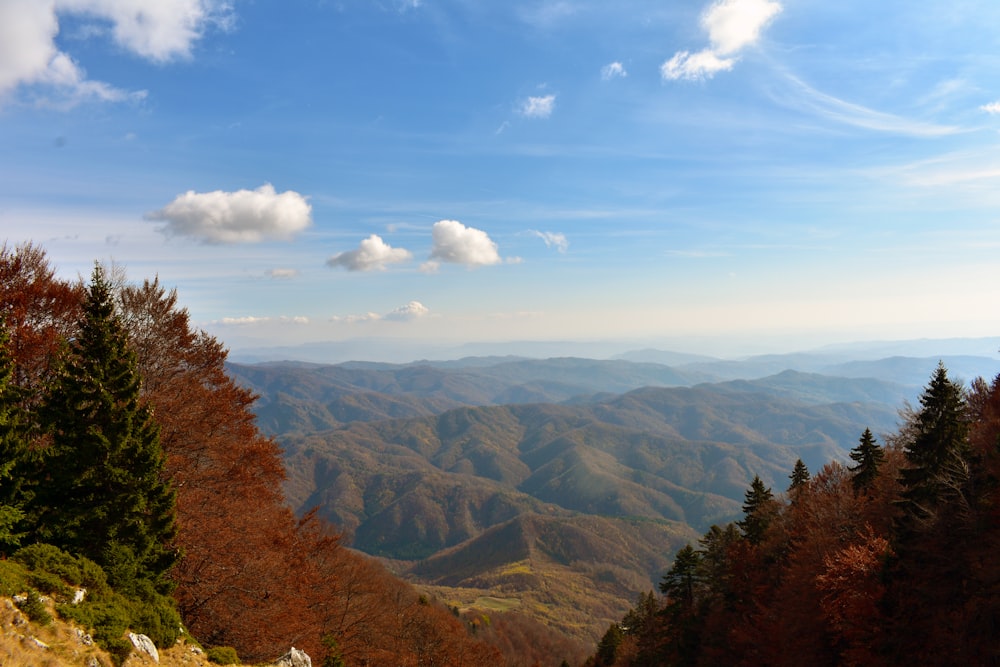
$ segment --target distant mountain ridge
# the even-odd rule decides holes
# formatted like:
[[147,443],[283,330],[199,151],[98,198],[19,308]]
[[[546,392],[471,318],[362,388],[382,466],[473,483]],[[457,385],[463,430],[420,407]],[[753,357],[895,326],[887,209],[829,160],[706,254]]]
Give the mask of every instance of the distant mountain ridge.
[[[315,342],[289,346],[257,346],[230,342],[230,360],[241,363],[255,363],[288,360],[325,364],[365,363],[407,364],[419,360],[423,364],[449,363],[453,360],[511,357],[526,359],[544,359],[558,357],[571,357],[651,362],[674,366],[701,361],[745,361],[753,359],[800,356],[822,357],[833,363],[854,360],[872,360],[900,356],[918,358],[960,356],[973,356],[997,359],[1000,348],[1000,335],[990,337],[870,341],[830,344],[790,354],[759,351],[766,349],[788,349],[788,343],[764,338],[753,343],[755,351],[720,353],[716,351],[698,353],[669,351],[689,348],[692,342],[703,348],[726,349],[747,348],[748,344],[737,345],[720,339],[713,342],[700,339],[689,341],[674,340],[665,350],[663,340],[641,342],[620,340],[594,341],[521,341],[468,343],[426,342],[394,338],[390,339],[368,338],[328,342]],[[793,364],[772,372],[789,368],[808,371]]]
[[[276,436],[284,449],[287,474],[286,495],[297,512],[314,507],[344,530],[353,547],[377,556],[441,596],[511,596],[549,623],[576,637],[592,638],[626,610],[637,594],[654,586],[674,551],[709,527],[738,517],[744,492],[754,474],[782,493],[797,457],[815,471],[830,460],[844,460],[866,427],[878,435],[896,430],[899,407],[916,398],[921,386],[907,383],[919,372],[923,384],[938,363],[938,359],[891,359],[827,364],[828,374],[788,369],[758,377],[753,374],[784,364],[773,358],[751,360],[749,365],[685,357],[686,364],[675,368],[656,363],[572,358],[530,359],[504,357],[404,364],[355,363],[327,366],[304,363],[230,364],[228,370],[236,380],[261,395],[256,409],[262,429]],[[958,367],[985,375],[1000,370],[1000,362],[988,358],[955,357]],[[806,367],[821,361],[800,357],[784,359]],[[867,371],[887,371],[882,379],[865,378]],[[718,380],[743,370],[749,378]]]

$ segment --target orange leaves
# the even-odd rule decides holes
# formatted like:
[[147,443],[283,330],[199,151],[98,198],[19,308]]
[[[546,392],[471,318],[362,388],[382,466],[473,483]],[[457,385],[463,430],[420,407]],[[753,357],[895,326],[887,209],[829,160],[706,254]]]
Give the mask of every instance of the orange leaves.
[[878,535],[870,527],[858,543],[851,544],[824,558],[824,572],[815,579],[822,594],[821,603],[822,611],[841,649],[841,657],[846,665],[870,665],[881,664],[876,653],[877,640],[885,626],[879,606],[886,590],[881,578],[884,564],[891,552],[888,540]]

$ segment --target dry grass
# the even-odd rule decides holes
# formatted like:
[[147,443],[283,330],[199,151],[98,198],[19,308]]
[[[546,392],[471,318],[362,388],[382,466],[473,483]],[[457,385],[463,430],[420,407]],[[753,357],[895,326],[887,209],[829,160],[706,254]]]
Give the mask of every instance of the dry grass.
[[[10,597],[0,597],[0,667],[112,667],[113,663],[109,655],[92,643],[88,645],[83,632],[66,622],[56,619],[44,626],[30,621],[15,605]],[[175,647],[159,651],[159,664],[144,654],[132,653],[122,667],[183,667],[216,667],[199,651],[189,644],[180,641]]]

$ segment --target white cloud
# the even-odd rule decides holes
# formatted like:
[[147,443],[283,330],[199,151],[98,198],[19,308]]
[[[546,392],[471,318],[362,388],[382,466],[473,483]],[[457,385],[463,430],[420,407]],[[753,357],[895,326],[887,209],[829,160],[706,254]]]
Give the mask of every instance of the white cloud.
[[0,5],[0,96],[5,96],[22,86],[33,87],[30,97],[44,104],[69,107],[86,100],[113,101],[141,98],[144,92],[126,92],[104,82],[87,80],[84,71],[70,55],[59,50],[55,44],[61,14],[74,14],[98,23],[78,32],[82,38],[92,39],[108,32],[100,24],[108,22],[113,40],[126,50],[158,63],[181,57],[188,57],[193,44],[210,24],[224,25],[231,16],[231,6],[222,0],[96,0],[4,0]]
[[672,58],[661,65],[661,77],[670,80],[684,79],[689,80],[698,80],[711,77],[718,72],[731,70],[735,62],[735,59],[721,59],[713,51],[705,50],[694,54],[684,51],[676,53]]
[[421,268],[425,271],[435,272],[441,262],[463,264],[469,267],[498,264],[502,262],[497,250],[497,246],[484,231],[466,226],[455,220],[443,220],[434,224],[432,231],[433,247],[428,261]]
[[756,43],[759,39],[762,31],[782,9],[781,4],[773,0],[717,0],[701,15],[701,26],[707,32],[710,44],[708,48],[693,54],[688,51],[679,51],[661,66],[661,74],[664,79],[675,80],[679,79],[696,80],[710,78],[718,72],[732,69],[738,52]]
[[383,315],[374,312],[330,317],[331,321],[352,324],[381,321],[381,320],[398,322],[411,321],[423,317],[430,313],[430,309],[418,301],[410,301],[410,302],[391,311]]
[[622,78],[627,77],[627,72],[622,63],[617,61],[608,64],[603,67],[601,71],[601,76],[603,80],[608,80],[616,78]]
[[266,184],[252,191],[243,189],[233,192],[217,191],[202,193],[190,191],[178,196],[164,208],[147,214],[145,219],[167,223],[159,230],[170,235],[194,237],[206,243],[258,242],[266,238],[288,239],[311,225],[311,207],[304,196],[294,191],[277,193],[271,184]]
[[287,323],[304,325],[309,323],[309,318],[302,316],[287,316],[273,317],[267,316],[263,317],[253,316],[246,316],[242,317],[226,317],[212,323],[217,324],[233,326],[248,326],[272,323]]
[[558,252],[565,253],[568,248],[568,241],[566,237],[563,233],[536,231],[538,230],[531,230],[532,234],[542,239],[547,247],[555,247]]
[[382,240],[378,235],[373,234],[360,242],[356,250],[341,252],[329,258],[326,263],[331,267],[341,267],[351,271],[385,270],[388,264],[398,263],[409,260],[412,256],[409,251],[399,248],[393,248]]
[[411,301],[407,304],[395,309],[384,316],[384,319],[392,321],[408,321],[420,318],[426,315],[430,312],[428,308],[418,301]]
[[980,106],[979,109],[991,115],[995,115],[1000,114],[1000,101],[996,101]]
[[275,268],[267,271],[265,274],[274,279],[290,279],[298,276],[299,271],[295,269],[285,268]]
[[550,117],[554,110],[556,95],[547,95],[545,96],[530,97],[521,104],[520,111],[521,115],[528,117],[539,118],[546,118]]
[[164,62],[177,58],[189,57],[192,46],[202,35],[209,25],[228,26],[233,18],[231,4],[224,0],[159,0],[152,2],[145,0],[55,0],[56,10],[82,14],[111,22],[114,41],[124,48],[145,58],[158,62]]
[[381,320],[382,318],[378,313],[370,312],[359,315],[333,316],[329,319],[334,322],[343,322],[349,324],[353,324]]
[[708,31],[713,50],[722,55],[732,54],[758,41],[762,30],[782,9],[781,4],[772,0],[718,0],[702,15],[702,26]]

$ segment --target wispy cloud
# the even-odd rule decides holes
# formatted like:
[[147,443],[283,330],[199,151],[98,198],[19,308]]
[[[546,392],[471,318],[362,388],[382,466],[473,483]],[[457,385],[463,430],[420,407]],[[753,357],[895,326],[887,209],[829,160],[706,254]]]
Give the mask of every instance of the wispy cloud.
[[878,111],[818,91],[794,76],[786,75],[793,91],[787,98],[776,100],[794,108],[814,114],[835,122],[874,131],[920,137],[934,137],[955,134],[961,132],[962,128],[912,120],[896,115]]
[[604,66],[601,70],[601,78],[606,81],[617,78],[625,78],[628,74],[625,68],[621,62],[615,61]]
[[978,108],[983,111],[991,115],[996,115],[1000,114],[1000,101],[996,101],[983,105]]
[[339,253],[329,258],[326,263],[331,267],[340,267],[352,271],[362,271],[385,270],[388,265],[409,260],[413,256],[408,250],[392,247],[377,235],[373,234],[362,241],[357,249]]
[[264,316],[245,316],[241,317],[225,317],[212,323],[230,326],[248,326],[273,323],[285,323],[303,325],[309,324],[310,321],[308,317],[300,316],[282,316],[278,317]]
[[579,9],[576,4],[567,0],[542,0],[531,7],[519,9],[518,14],[523,22],[542,28],[548,28],[563,21],[577,13]]
[[700,21],[709,38],[710,46],[698,52],[679,51],[661,66],[661,76],[667,80],[700,80],[713,77],[718,72],[731,70],[738,58],[738,53],[758,41],[763,30],[782,9],[781,4],[772,0],[717,0],[703,12]]
[[558,252],[563,253],[567,252],[569,243],[566,237],[563,233],[533,230],[529,230],[531,234],[543,240],[546,246],[551,248],[554,247]]
[[162,221],[167,223],[159,230],[169,235],[186,236],[200,240],[205,243],[218,244],[244,242],[258,242],[268,238],[288,239],[311,225],[311,208],[305,197],[294,191],[277,193],[271,184],[266,184],[254,190],[198,192],[190,191],[178,196],[164,208],[146,214],[145,219],[152,221]]
[[400,322],[406,322],[415,320],[426,316],[430,313],[430,309],[420,302],[415,300],[384,314],[369,312],[361,314],[337,315],[330,317],[331,321],[352,324],[381,321]]
[[536,96],[528,97],[521,105],[519,110],[522,116],[533,118],[546,118],[550,117],[554,110],[556,97],[554,94],[543,96]]
[[981,189],[992,197],[996,190],[995,185],[1000,179],[1000,161],[990,149],[977,151],[962,151],[943,154],[932,158],[868,171],[872,176],[895,181],[905,186],[924,190],[944,187],[948,188],[957,186]]
[[288,268],[275,268],[267,271],[265,274],[273,279],[289,279],[297,277],[299,273],[299,270]]

